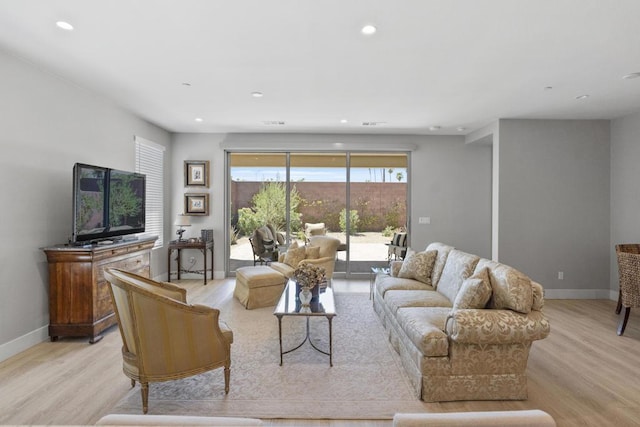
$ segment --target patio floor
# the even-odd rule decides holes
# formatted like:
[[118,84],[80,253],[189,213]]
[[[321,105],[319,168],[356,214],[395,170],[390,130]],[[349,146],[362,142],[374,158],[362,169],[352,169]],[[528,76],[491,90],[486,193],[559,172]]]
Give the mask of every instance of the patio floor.
[[[388,250],[386,243],[390,242],[391,238],[384,236],[379,232],[364,232],[350,237],[350,246],[351,250],[350,254],[351,272],[356,273],[369,273],[372,266],[382,266],[387,264],[387,258]],[[231,246],[230,257],[230,262],[231,272],[242,266],[253,265],[253,255],[250,243],[247,236],[238,239],[236,244]],[[336,267],[336,272],[344,272],[346,268],[346,252],[338,252]],[[340,239],[342,243],[346,242],[346,236],[342,233],[330,233],[326,234]]]

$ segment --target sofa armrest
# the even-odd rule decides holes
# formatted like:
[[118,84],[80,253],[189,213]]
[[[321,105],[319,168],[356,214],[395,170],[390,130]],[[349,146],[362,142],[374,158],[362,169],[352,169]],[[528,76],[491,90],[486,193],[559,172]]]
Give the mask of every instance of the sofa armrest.
[[464,309],[452,311],[448,317],[445,325],[446,333],[452,341],[460,343],[489,344],[504,344],[520,342],[528,342],[545,338],[550,333],[550,324],[541,311],[532,311],[527,314],[518,313],[510,310],[484,309]]

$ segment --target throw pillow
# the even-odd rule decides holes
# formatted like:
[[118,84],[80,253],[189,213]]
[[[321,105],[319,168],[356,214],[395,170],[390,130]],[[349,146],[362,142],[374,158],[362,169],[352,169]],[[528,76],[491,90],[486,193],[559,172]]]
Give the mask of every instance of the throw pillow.
[[437,253],[436,251],[427,251],[423,252],[415,252],[408,255],[403,262],[397,277],[401,278],[414,279],[427,284],[431,285],[431,274]]
[[472,276],[465,280],[464,281],[455,299],[453,306],[454,309],[480,309],[485,308],[491,296],[492,290],[488,270],[487,268],[483,268]]
[[320,258],[320,247],[316,246],[306,246],[306,259],[316,259]]
[[297,248],[289,248],[286,253],[284,259],[284,263],[294,268],[296,268],[299,262],[305,259],[306,251],[304,246]]
[[299,247],[299,245],[297,241],[298,240],[294,240],[290,243],[289,248],[290,249],[294,249]]

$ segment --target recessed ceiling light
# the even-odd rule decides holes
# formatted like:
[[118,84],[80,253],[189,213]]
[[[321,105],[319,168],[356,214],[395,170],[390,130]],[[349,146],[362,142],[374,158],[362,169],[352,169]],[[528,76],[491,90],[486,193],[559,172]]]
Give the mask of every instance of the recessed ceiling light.
[[362,34],[367,35],[372,35],[376,33],[377,29],[375,26],[368,24],[370,25],[365,25],[361,30]]
[[544,87],[545,92],[546,91],[551,90],[554,88],[551,86],[548,86]]
[[183,82],[182,85],[188,87],[192,86],[191,85],[191,84],[187,82]]
[[622,78],[625,79],[634,79],[640,77],[640,72],[635,72],[623,76]]
[[457,127],[457,131],[460,131],[461,132],[466,130],[466,127],[465,127],[459,126],[461,127]]
[[258,91],[255,91],[251,93],[251,97],[252,96],[255,98],[259,98],[263,97],[263,93]]
[[340,123],[344,123],[342,124],[347,123],[348,123],[348,120],[346,119],[342,119],[341,118]]
[[203,119],[200,117],[196,117],[194,120],[197,122],[203,122]]
[[59,28],[69,31],[72,31],[74,28],[71,24],[65,21],[57,21],[56,24]]
[[441,127],[439,126],[430,126],[429,129],[431,131],[436,131],[441,129]]
[[582,100],[587,98],[590,96],[587,94],[583,94],[585,95],[576,96],[575,99],[578,100]]

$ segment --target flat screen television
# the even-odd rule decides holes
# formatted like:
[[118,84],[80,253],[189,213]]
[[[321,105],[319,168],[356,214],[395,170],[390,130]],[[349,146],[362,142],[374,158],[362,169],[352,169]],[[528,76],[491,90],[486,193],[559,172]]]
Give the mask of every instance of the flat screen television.
[[130,234],[141,233],[145,231],[145,201],[146,179],[145,175],[137,173],[84,164],[76,163],[73,169],[73,224],[72,243],[108,240]]

